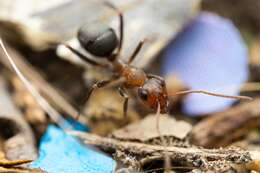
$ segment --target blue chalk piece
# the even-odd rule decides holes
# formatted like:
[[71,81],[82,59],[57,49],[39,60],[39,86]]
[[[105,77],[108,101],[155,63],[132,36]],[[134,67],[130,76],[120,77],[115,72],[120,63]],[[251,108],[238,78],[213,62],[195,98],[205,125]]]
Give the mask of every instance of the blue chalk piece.
[[[175,74],[188,86],[192,89],[201,89],[231,95],[235,95],[239,94],[240,85],[246,81],[248,76],[247,48],[238,30],[229,20],[208,12],[202,12],[183,29],[169,45],[166,49],[164,56],[163,69],[165,75]],[[196,94],[192,94],[187,96],[184,102],[183,110],[186,114],[195,116],[198,115],[203,115],[217,111],[220,111],[230,106],[235,101],[228,99]]]
[[65,133],[60,129],[52,125],[50,125],[41,140],[39,158],[31,164],[31,168],[39,168],[46,171],[50,173],[110,173],[114,172],[116,164],[114,160],[107,156],[83,145],[75,138]]

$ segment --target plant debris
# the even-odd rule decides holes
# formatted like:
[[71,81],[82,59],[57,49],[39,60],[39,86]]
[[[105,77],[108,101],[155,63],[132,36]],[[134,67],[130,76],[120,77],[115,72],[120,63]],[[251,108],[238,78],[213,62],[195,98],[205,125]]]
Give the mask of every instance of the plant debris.
[[[149,115],[137,123],[131,124],[121,129],[114,131],[112,134],[113,137],[124,141],[136,141],[144,143],[153,144],[162,144],[162,142],[159,135],[155,125],[157,120],[156,119],[155,115]],[[177,121],[173,118],[168,115],[161,115],[159,119],[160,127],[164,127],[160,130],[161,135],[165,138],[167,142],[167,146],[188,146],[189,144],[189,133],[191,132],[192,126],[186,122],[182,121]]]
[[259,110],[260,103],[260,99],[256,99],[248,103],[244,103],[236,106],[226,111],[218,113],[207,118],[195,125],[192,131],[192,137],[194,143],[200,146],[209,147],[216,147],[225,146],[229,144],[236,139],[246,134],[250,129],[254,128],[259,127],[260,113],[260,108]]
[[[113,5],[97,1],[65,1],[55,0],[47,3],[28,0],[26,9],[20,5],[23,1],[17,3],[0,1],[0,38],[3,49],[0,50],[0,172],[19,173],[71,172],[138,173],[248,173],[260,172],[260,102],[259,98],[260,82],[259,24],[257,15],[260,7],[256,0],[241,1],[203,0],[201,8],[220,13],[218,14],[201,11],[197,16],[199,0],[167,0],[163,1],[135,0],[107,0],[119,9],[117,13],[106,7]],[[81,48],[74,32],[84,23],[88,23],[87,28],[97,23],[102,23],[112,30],[117,38],[124,33],[122,52],[110,63],[103,57],[97,57]],[[123,64],[122,68],[135,66],[133,74],[137,70],[142,70],[146,78],[141,82],[159,90],[165,87],[164,97],[169,103],[154,105],[150,103],[164,100],[158,100],[157,90],[143,90],[144,84],[121,93],[122,98],[116,90],[124,79],[111,84],[103,89],[95,90],[88,101],[83,103],[88,93],[93,90],[92,86],[98,81],[109,79],[118,66]],[[201,95],[177,95],[187,89],[206,89],[210,91],[219,91],[223,94],[238,94],[257,98],[249,102],[237,102],[205,96],[206,100],[188,100],[194,96],[199,99]],[[80,60],[64,48],[63,44],[71,46],[89,58],[87,62]],[[137,56],[138,46],[135,52],[137,57],[130,66],[126,59],[132,59],[131,53],[139,42],[143,48]],[[116,14],[123,15],[124,32],[120,31]],[[108,64],[109,68],[100,68],[87,63],[92,61],[104,64]],[[97,56],[103,53],[103,46],[112,46],[101,43],[100,48],[94,47]],[[127,99],[129,95],[128,112],[126,116],[123,106]],[[112,52],[110,61],[119,48]],[[154,114],[156,109],[152,110],[148,107],[157,108],[158,114]],[[228,16],[232,22],[224,17],[219,16]],[[247,57],[247,48],[251,54]],[[95,45],[101,40],[94,40]],[[134,76],[133,81],[137,80]]]
[[[189,165],[195,168],[199,168],[203,170],[207,170],[214,165],[218,168],[219,162],[217,161],[221,160],[227,164],[242,164],[249,163],[252,159],[251,153],[237,148],[217,149],[207,149],[194,147],[186,148],[170,146],[152,145],[142,143],[138,142],[128,142],[122,141],[115,139],[102,137],[88,133],[78,132],[69,132],[73,135],[78,137],[83,140],[84,144],[91,145],[98,147],[103,150],[113,152],[119,150],[127,155],[128,159],[132,158],[132,162],[136,165],[143,166],[148,163],[154,160],[164,160],[165,158],[164,153],[167,152],[170,158],[174,161],[185,167],[185,166]],[[140,164],[136,164],[137,161]]]

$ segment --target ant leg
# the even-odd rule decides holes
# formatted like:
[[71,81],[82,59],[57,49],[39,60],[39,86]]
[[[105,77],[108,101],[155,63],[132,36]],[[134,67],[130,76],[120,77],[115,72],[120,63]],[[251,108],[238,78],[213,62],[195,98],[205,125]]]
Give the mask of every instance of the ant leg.
[[106,67],[108,65],[101,64],[89,58],[88,57],[81,53],[77,50],[71,47],[71,46],[67,44],[62,44],[72,52],[85,61],[90,64],[96,66]]
[[124,21],[122,13],[119,11],[118,12],[120,23],[120,27],[119,25],[120,29],[120,31],[119,29],[120,33],[119,41],[118,54],[119,54],[122,48],[122,46],[124,38]]
[[128,117],[127,116],[128,103],[129,97],[124,88],[125,87],[120,86],[118,89],[121,96],[124,97],[125,100],[124,101],[123,109],[124,117]]
[[120,51],[121,51],[124,38],[124,21],[122,12],[116,7],[111,3],[106,1],[105,4],[106,5],[117,12],[119,17],[119,34],[120,34],[119,38],[119,42],[118,49],[116,54],[119,55]]
[[133,53],[130,57],[128,61],[128,65],[129,64],[133,61],[136,56],[140,51],[145,41],[146,40],[141,40],[135,49]]
[[85,98],[83,103],[78,112],[78,114],[76,118],[77,121],[78,119],[81,114],[83,110],[84,105],[83,104],[86,103],[87,103],[87,102],[94,91],[95,90],[99,88],[105,87],[106,86],[118,78],[112,78],[112,79],[100,81],[94,84],[89,91],[86,97],[87,98]]

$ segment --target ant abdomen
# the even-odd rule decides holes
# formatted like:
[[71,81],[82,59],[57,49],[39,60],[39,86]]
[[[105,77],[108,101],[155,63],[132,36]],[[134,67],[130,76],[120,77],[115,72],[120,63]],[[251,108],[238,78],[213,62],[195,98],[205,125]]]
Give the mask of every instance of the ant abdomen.
[[106,57],[110,56],[117,46],[118,44],[118,40],[115,31],[110,27],[104,24],[100,23],[95,23],[93,24],[85,24],[79,28],[78,32],[77,37],[82,47],[90,53],[98,57]]

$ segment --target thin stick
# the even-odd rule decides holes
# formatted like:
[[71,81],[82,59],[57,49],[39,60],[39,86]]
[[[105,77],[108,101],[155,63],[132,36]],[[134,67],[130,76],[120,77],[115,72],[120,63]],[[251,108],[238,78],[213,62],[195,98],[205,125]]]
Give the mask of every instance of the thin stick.
[[169,96],[180,95],[182,95],[194,93],[198,93],[208,95],[219,97],[227,98],[231,99],[244,100],[253,100],[253,98],[246,96],[235,96],[227,95],[216,93],[211,92],[202,90],[186,90],[188,91],[183,91],[177,92],[172,95]]
[[50,116],[52,120],[64,130],[70,128],[69,124],[65,124],[63,123],[67,121],[51,106],[50,105],[39,93],[36,89],[24,76],[18,68],[9,54],[6,49],[1,38],[0,39],[0,45],[2,48],[6,56],[15,72],[22,82],[23,82],[25,86],[33,96],[45,112]]

